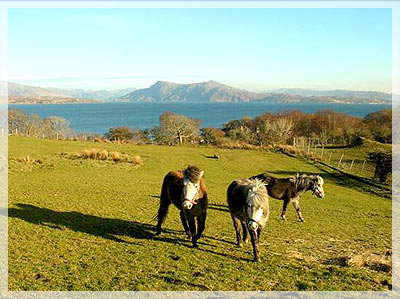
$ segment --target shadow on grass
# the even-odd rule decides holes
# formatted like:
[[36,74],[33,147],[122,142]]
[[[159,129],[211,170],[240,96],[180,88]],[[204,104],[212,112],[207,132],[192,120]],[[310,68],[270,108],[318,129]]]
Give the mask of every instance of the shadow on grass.
[[[61,229],[65,227],[77,232],[82,232],[114,241],[125,243],[130,243],[117,237],[118,236],[125,236],[140,239],[154,239],[161,240],[166,242],[175,243],[175,240],[166,238],[161,239],[154,236],[155,232],[155,226],[150,224],[142,223],[135,221],[130,221],[111,218],[105,218],[81,213],[74,211],[66,212],[56,211],[46,208],[39,207],[29,204],[24,204],[20,203],[15,205],[19,208],[12,208],[8,209],[8,216],[14,218],[18,218],[24,221],[38,225],[42,225],[54,229]],[[163,230],[168,233],[179,233],[181,232],[165,229]]]
[[216,210],[224,212],[228,212],[228,213],[230,212],[227,206],[226,205],[214,204],[208,204],[208,208],[214,210]]
[[[186,247],[191,247],[192,245],[190,240],[183,237],[175,236],[171,238],[164,235],[159,236],[155,236],[156,229],[155,226],[150,224],[111,218],[106,218],[84,214],[79,212],[73,211],[68,212],[56,211],[47,208],[39,207],[29,204],[18,203],[16,208],[8,208],[8,217],[20,219],[33,224],[45,226],[49,228],[61,230],[65,227],[77,232],[82,232],[117,242],[133,244],[118,237],[123,236],[138,239],[151,239],[167,243],[180,244]],[[184,234],[183,231],[172,230],[163,228],[163,232],[177,235]],[[215,245],[199,242],[199,245],[203,245],[215,247]],[[228,242],[211,237],[208,238],[223,242]],[[6,210],[0,210],[0,214],[5,214]]]
[[157,279],[161,279],[168,283],[171,283],[175,285],[186,285],[197,289],[201,291],[210,291],[211,289],[205,285],[197,284],[190,282],[184,281],[180,279],[168,276],[154,275],[150,275]]

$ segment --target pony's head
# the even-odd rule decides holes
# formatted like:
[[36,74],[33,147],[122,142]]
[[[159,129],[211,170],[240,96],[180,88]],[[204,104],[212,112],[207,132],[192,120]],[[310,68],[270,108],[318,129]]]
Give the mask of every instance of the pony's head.
[[183,170],[183,176],[184,174],[183,183],[183,198],[184,200],[182,206],[185,209],[191,209],[194,204],[198,204],[196,200],[199,198],[200,180],[204,173],[204,171],[202,171],[197,167],[192,165]]
[[265,188],[266,184],[261,181],[262,180],[256,179],[250,179],[246,181],[249,186],[249,188],[246,200],[247,208],[247,216],[249,220],[248,225],[251,230],[257,230],[259,226],[263,216],[263,206],[268,198],[267,192]]
[[311,180],[310,183],[311,190],[313,191],[313,195],[315,195],[319,197],[319,198],[323,198],[325,194],[324,191],[323,187],[324,181],[322,177],[318,175],[315,175],[310,177]]

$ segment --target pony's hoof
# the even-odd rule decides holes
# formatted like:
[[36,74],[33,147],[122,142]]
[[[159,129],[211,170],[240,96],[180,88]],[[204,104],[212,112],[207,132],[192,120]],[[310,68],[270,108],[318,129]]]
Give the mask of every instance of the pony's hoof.
[[247,244],[249,239],[248,240],[247,238],[242,241],[246,244]]
[[306,221],[304,219],[300,219],[300,221],[304,223]]
[[236,246],[240,248],[242,247],[242,244],[240,243],[236,243]]
[[260,258],[259,257],[255,257],[253,260],[253,262],[260,262]]
[[192,235],[188,233],[186,234],[187,238],[187,239],[191,239],[192,237]]

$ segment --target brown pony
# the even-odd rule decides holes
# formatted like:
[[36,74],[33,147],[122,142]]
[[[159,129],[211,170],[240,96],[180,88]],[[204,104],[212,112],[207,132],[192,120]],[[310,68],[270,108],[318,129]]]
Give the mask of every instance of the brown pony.
[[[192,239],[193,247],[197,247],[197,241],[202,235],[205,228],[206,215],[208,204],[207,192],[206,191],[205,182],[203,178],[204,171],[201,171],[197,166],[189,166],[183,170],[171,171],[165,176],[163,181],[160,199],[160,204],[157,215],[158,221],[156,231],[156,235],[161,234],[161,227],[166,218],[170,204],[173,203],[180,211],[180,218],[187,236]],[[195,218],[197,218],[197,233],[196,231]]]
[[312,193],[322,199],[325,195],[323,187],[324,181],[320,175],[306,175],[304,174],[286,178],[277,178],[272,176],[267,173],[263,173],[249,178],[252,179],[259,179],[268,185],[266,187],[270,197],[283,200],[283,206],[281,216],[282,220],[286,220],[286,216],[285,216],[288,205],[291,201],[301,222],[305,221],[301,213],[299,200],[302,194],[310,190]]

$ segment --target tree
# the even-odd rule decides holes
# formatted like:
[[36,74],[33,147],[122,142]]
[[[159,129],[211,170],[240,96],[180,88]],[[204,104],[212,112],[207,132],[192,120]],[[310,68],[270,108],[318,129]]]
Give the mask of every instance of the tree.
[[378,152],[372,152],[368,154],[368,158],[373,161],[374,161],[376,165],[375,169],[374,178],[378,179],[381,183],[385,182],[387,179],[389,174],[392,173],[392,155],[393,154],[380,151]]
[[225,132],[222,130],[218,128],[211,127],[201,128],[201,135],[204,142],[204,143],[214,145],[218,145],[222,139],[225,135]]
[[135,133],[133,129],[127,126],[122,126],[118,127],[110,128],[108,133],[105,134],[106,137],[110,140],[130,140],[133,138],[134,134]]
[[66,119],[56,116],[51,116],[44,120],[44,121],[48,122],[49,127],[45,129],[51,129],[55,135],[56,139],[66,137],[72,134],[72,129],[70,128],[70,124]]
[[185,142],[190,141],[194,141],[198,137],[199,129],[201,122],[200,120],[188,117],[183,115],[179,115],[171,112],[165,112],[160,115],[160,127],[164,135],[167,139],[173,143],[183,144]]
[[385,109],[380,111],[371,113],[365,116],[362,122],[367,125],[373,136],[376,141],[387,143],[392,143],[392,109]]

